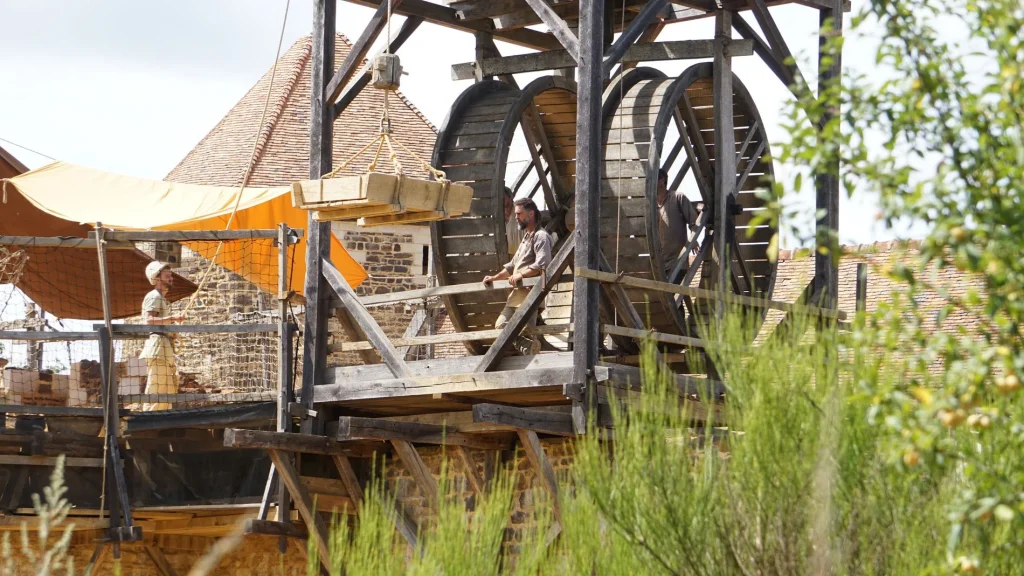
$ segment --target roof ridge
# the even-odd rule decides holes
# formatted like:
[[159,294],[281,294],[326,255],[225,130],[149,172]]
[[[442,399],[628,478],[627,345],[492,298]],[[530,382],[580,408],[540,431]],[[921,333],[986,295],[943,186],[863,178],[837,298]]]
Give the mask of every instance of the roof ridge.
[[[166,180],[187,162],[195,151],[216,134],[218,129],[229,119],[238,108],[260,85],[263,79],[269,76],[271,70],[267,70],[225,113],[221,119],[209,130],[205,134],[165,176],[163,180]],[[301,43],[305,43],[304,52],[308,53],[311,49],[308,34],[295,41],[284,54],[280,54],[274,64],[278,63]],[[305,53],[298,61],[294,69],[300,73],[307,59]],[[294,89],[295,79],[292,79],[286,91],[286,99]],[[275,114],[279,117],[284,108],[278,108]],[[254,158],[250,165],[254,167],[256,162]],[[257,135],[258,139],[263,133],[263,129]],[[276,116],[271,122],[276,124]],[[250,170],[250,166],[246,166],[246,170]],[[268,94],[271,89],[268,85]],[[257,158],[260,154],[258,149]],[[238,180],[244,179],[244,171],[243,177]]]
[[[873,243],[863,244],[845,244],[840,246],[842,256],[865,256],[889,251],[898,248],[910,250],[919,250],[923,240],[918,239],[894,239],[877,241]],[[807,247],[797,247],[799,248],[779,250],[777,261],[789,261],[812,256],[814,249]]]

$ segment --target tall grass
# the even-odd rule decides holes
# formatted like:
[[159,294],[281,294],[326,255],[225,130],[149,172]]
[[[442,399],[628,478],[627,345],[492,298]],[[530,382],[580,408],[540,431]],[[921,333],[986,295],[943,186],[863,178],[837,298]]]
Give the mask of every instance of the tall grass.
[[728,384],[727,400],[718,411],[706,411],[708,403],[681,402],[674,378],[653,360],[653,344],[647,343],[641,368],[643,395],[613,394],[613,440],[592,433],[576,441],[570,484],[562,487],[561,533],[549,545],[545,538],[553,521],[550,505],[538,504],[538,525],[515,547],[501,547],[516,481],[509,470],[499,473],[489,491],[468,514],[463,500],[454,496],[445,471],[436,517],[420,529],[418,550],[411,550],[397,537],[390,513],[394,504],[376,483],[355,526],[337,525],[334,533],[336,573],[357,574],[691,574],[696,575],[915,574],[948,567],[946,552],[948,497],[959,478],[932,474],[890,458],[888,429],[869,418],[880,381],[904,377],[896,359],[858,344],[852,337],[810,327],[802,341],[770,341],[754,347],[747,345],[740,315],[730,315],[728,323],[707,337],[717,344],[709,354]]

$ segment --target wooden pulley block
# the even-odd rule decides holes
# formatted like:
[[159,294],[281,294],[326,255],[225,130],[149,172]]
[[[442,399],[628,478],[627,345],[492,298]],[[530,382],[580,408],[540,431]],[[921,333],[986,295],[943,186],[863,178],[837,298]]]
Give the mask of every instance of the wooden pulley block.
[[374,59],[372,69],[372,84],[374,88],[386,90],[397,90],[400,86],[400,81],[403,71],[400,61],[399,56],[395,54],[379,54]]

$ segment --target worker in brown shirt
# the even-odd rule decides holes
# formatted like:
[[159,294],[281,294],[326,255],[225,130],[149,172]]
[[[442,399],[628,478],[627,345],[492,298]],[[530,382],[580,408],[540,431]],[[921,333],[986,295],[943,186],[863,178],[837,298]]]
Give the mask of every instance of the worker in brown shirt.
[[688,242],[687,226],[694,232],[700,212],[683,192],[678,190],[671,191],[667,190],[667,174],[662,168],[658,174],[657,204],[658,208],[658,231],[660,248],[666,274],[673,270],[679,259],[689,255],[680,253]]
[[[502,328],[514,314],[516,310],[523,302],[530,291],[527,287],[516,286],[522,279],[541,275],[546,269],[551,260],[552,252],[552,241],[548,232],[539,226],[540,211],[531,199],[520,199],[515,202],[514,212],[520,228],[524,233],[523,238],[511,261],[505,264],[497,274],[486,276],[482,282],[489,283],[507,279],[513,290],[507,299],[506,304],[495,323],[495,328]],[[517,340],[517,347],[522,352],[536,354],[539,350],[539,342],[535,336],[526,337],[520,336]],[[536,311],[527,321],[526,328],[536,325]]]

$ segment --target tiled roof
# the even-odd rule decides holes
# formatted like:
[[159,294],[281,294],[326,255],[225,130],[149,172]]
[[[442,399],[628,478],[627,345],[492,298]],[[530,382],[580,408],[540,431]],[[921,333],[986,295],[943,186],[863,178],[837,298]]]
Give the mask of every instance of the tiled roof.
[[[866,309],[870,312],[877,309],[882,303],[890,300],[892,291],[899,285],[886,276],[885,269],[892,264],[900,261],[913,270],[920,256],[919,241],[890,241],[844,247],[839,268],[839,308],[852,316],[856,308],[856,269],[858,263],[867,263]],[[814,260],[808,251],[780,251],[779,263],[773,299],[793,303],[813,276]],[[949,266],[940,270],[933,266],[921,278],[931,287],[947,290],[950,295],[964,297],[972,287],[984,299],[985,285],[983,277],[966,273]],[[917,295],[916,302],[924,320],[922,328],[927,334],[939,331],[936,322],[938,314],[946,302],[935,289],[925,288]],[[959,325],[971,331],[981,327],[979,319],[961,310],[952,310],[941,328],[948,333]],[[765,328],[773,327],[783,316],[783,312],[769,311]]]
[[[240,186],[250,160],[255,137],[257,150],[249,184],[255,186],[286,185],[309,176],[310,71],[311,39],[307,36],[293,44],[278,61],[266,121],[256,133],[270,87],[271,73],[270,69],[176,167],[165,178],[170,181],[227,186]],[[377,135],[384,102],[383,92],[367,87],[334,123],[333,165],[338,167]],[[437,129],[400,93],[389,103],[395,138],[423,159],[429,161]],[[346,38],[339,34],[336,41],[335,62],[342,63],[352,46]],[[413,174],[420,164],[400,150],[399,157],[407,174]],[[363,172],[370,159],[362,156],[342,173],[355,174]],[[390,163],[383,162],[378,169],[384,171],[391,170]]]

